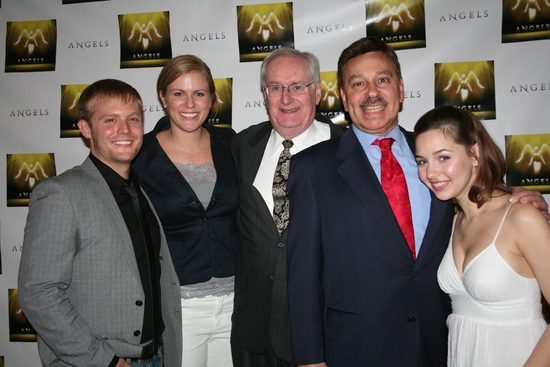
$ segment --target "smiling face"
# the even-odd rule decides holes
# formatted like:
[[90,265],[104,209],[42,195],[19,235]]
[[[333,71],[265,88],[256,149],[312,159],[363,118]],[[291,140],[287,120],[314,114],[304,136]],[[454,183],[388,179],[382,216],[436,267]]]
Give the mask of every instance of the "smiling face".
[[168,116],[169,116],[172,128],[176,128],[186,132],[193,132],[200,128],[208,116],[212,103],[212,96],[209,91],[209,86],[206,77],[199,71],[193,71],[181,75],[166,87],[166,94],[160,91],[159,95]]
[[[304,94],[296,95],[290,95],[289,90],[285,88],[281,96],[270,96],[264,91],[264,99],[267,106],[270,120],[275,130],[285,139],[292,139],[304,132],[312,123],[314,119],[316,111],[316,106],[319,102],[321,97],[321,81],[307,86]],[[280,85],[284,87],[297,83],[310,84],[312,81],[307,72],[307,61],[301,58],[290,56],[281,56],[270,62],[265,75],[265,85]]]
[[[419,134],[416,138],[416,159],[418,167],[418,174],[423,183],[434,192],[438,199],[443,200],[457,199],[460,203],[461,200],[468,200],[468,192],[476,176],[478,168],[478,160],[470,154],[465,146],[456,143],[439,129],[435,129]],[[478,156],[477,144],[472,147],[474,156]]]
[[354,125],[362,131],[370,134],[384,136],[397,125],[400,106],[404,99],[404,89],[403,80],[399,78],[398,73],[388,56],[379,51],[373,51],[350,59],[345,67],[343,75],[343,85],[340,90],[343,106],[349,114]]
[[94,102],[94,111],[91,117],[91,121],[79,120],[78,125],[83,136],[90,140],[90,149],[92,154],[101,161],[111,168],[121,176],[127,178],[131,163],[138,153],[142,145],[143,131],[143,118],[142,111],[136,101],[124,101],[119,98],[112,99],[101,99]]

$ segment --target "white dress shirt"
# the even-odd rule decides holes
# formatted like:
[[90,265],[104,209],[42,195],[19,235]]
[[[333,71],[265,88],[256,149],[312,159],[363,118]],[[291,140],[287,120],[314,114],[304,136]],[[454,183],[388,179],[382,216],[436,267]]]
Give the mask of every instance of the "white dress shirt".
[[[278,160],[281,153],[284,149],[282,143],[284,139],[273,129],[268,141],[258,170],[253,184],[256,189],[260,192],[270,212],[273,213],[273,199],[272,192],[273,180]],[[319,122],[315,119],[308,129],[298,136],[292,139],[294,144],[290,150],[292,156],[305,149],[322,141],[330,139],[330,127],[328,124]]]

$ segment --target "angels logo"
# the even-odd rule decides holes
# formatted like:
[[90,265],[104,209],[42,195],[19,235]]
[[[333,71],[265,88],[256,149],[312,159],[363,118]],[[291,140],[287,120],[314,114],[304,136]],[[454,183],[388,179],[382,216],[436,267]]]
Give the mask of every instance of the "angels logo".
[[[517,0],[516,4],[511,8],[511,11],[517,11],[522,13],[528,18],[530,22],[533,22],[537,16],[537,13],[543,11],[540,4],[539,5],[539,0]],[[548,0],[540,1],[543,7],[550,7],[550,3]]]
[[135,23],[129,38],[128,39],[129,43],[130,42],[134,41],[134,45],[136,43],[134,37],[135,35],[138,45],[141,41],[143,50],[147,50],[150,41],[153,42],[153,36],[156,36],[156,40],[162,39],[162,36],[158,32],[154,24],[150,20],[147,24],[143,23],[141,25],[137,22]]
[[56,46],[57,29],[55,20],[42,20],[38,21],[27,21],[7,22],[6,47],[6,61],[5,72],[34,71],[50,71],[55,70]]
[[550,134],[534,134],[530,135],[522,135],[506,136],[506,158],[507,166],[506,181],[509,186],[529,186],[533,189],[538,190],[544,193],[550,193]]
[[513,42],[537,40],[550,38],[550,0],[504,0],[502,26],[502,42]]
[[339,91],[339,86],[336,71],[330,71],[328,72],[321,72],[322,93],[318,108],[318,112],[331,119],[334,123],[346,126],[348,125],[343,108]]
[[37,184],[51,177],[56,175],[56,170],[54,157],[54,153],[44,153],[40,154],[7,154],[7,202],[8,206],[24,206],[28,205],[28,200],[32,191]]
[[28,48],[28,55],[32,55],[32,54],[36,45],[37,48],[48,44],[40,28],[37,28],[35,31],[31,30],[27,32],[27,29],[23,29],[19,36],[18,40],[12,45],[16,46],[24,43],[23,48]]
[[379,37],[395,49],[426,47],[425,19],[424,4],[424,0],[366,0],[367,34]]
[[534,174],[536,175],[540,173],[542,167],[547,167],[550,162],[550,150],[549,146],[544,142],[540,147],[536,144],[534,147],[530,144],[526,144],[520,155],[518,159],[515,163],[524,167],[532,168]]
[[150,13],[143,13],[119,15],[119,22],[121,49],[121,68],[161,66],[165,64],[172,56],[170,35],[169,12],[152,12]]
[[375,21],[378,23],[387,19],[388,19],[387,26],[391,25],[393,32],[397,32],[401,24],[405,24],[402,15],[407,15],[410,20],[414,21],[415,19],[411,14],[407,7],[404,3],[400,3],[399,6],[394,6],[390,7],[387,3],[383,8],[379,20]]
[[213,104],[209,115],[207,119],[207,123],[220,127],[224,127],[231,128],[232,124],[232,100],[233,78],[215,78],[214,82],[216,90],[216,98]]
[[338,81],[334,82],[329,82],[328,84],[324,81],[322,81],[323,92],[322,101],[326,103],[328,108],[333,108],[335,104],[336,100],[337,101],[339,102],[340,98],[339,94],[337,90],[338,86]]
[[60,138],[69,137],[80,137],[81,135],[80,131],[77,125],[78,119],[78,103],[80,96],[83,91],[89,84],[75,84],[71,85],[61,85],[61,98],[60,121]]
[[494,61],[477,61],[473,62],[442,63],[435,65],[435,106],[450,104],[470,111],[480,118],[487,119],[496,118],[496,113],[494,73]]
[[18,289],[8,289],[8,306],[9,322],[10,342],[36,342],[37,335],[31,324],[30,324],[22,310],[18,300]]
[[283,46],[294,47],[293,26],[293,18],[292,3],[278,3],[273,4],[264,4],[237,6],[237,20],[239,43],[241,62],[246,61],[261,61],[272,51]]
[[257,12],[254,16],[249,28],[245,32],[255,32],[256,27],[258,30],[257,34],[261,34],[264,42],[267,42],[271,33],[274,33],[274,29],[272,26],[272,24],[277,26],[280,30],[284,30],[284,27],[280,23],[277,17],[273,12],[270,12],[269,16],[264,15],[260,16]]
[[473,87],[475,88],[486,89],[482,84],[481,86],[479,79],[474,71],[470,71],[467,76],[464,72],[460,76],[458,72],[453,73],[449,80],[449,84],[447,86],[443,91],[454,90],[450,88],[456,85],[457,87],[455,93],[456,95],[460,95],[462,102],[467,101],[470,90],[473,94],[474,90]]

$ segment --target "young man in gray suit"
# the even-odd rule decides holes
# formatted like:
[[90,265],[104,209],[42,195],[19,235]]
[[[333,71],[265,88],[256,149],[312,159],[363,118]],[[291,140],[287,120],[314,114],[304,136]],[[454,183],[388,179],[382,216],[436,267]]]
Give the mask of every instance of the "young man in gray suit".
[[118,80],[107,79],[98,81],[86,88],[79,100],[79,127],[82,134],[89,142],[90,154],[83,164],[38,185],[31,195],[19,275],[19,301],[26,316],[38,334],[38,350],[44,366],[126,367],[131,366],[181,366],[181,323],[179,285],[161,228],[153,208],[140,190],[136,175],[129,166],[141,147],[143,132],[143,114],[141,97],[133,87]]
[[[294,154],[312,145],[343,133],[343,129],[315,111],[321,97],[320,69],[318,60],[313,54],[283,47],[267,56],[261,66],[261,87],[270,120],[250,127],[236,135],[231,146],[236,160],[240,199],[237,224],[241,234],[241,244],[236,266],[235,283],[235,293],[231,341],[234,367],[294,366],[291,346],[286,283],[286,247],[287,231],[283,222],[289,216],[285,209],[281,210],[273,197],[273,183],[279,160],[284,149],[283,141],[293,141],[289,154]],[[274,208],[278,215],[274,216]]]

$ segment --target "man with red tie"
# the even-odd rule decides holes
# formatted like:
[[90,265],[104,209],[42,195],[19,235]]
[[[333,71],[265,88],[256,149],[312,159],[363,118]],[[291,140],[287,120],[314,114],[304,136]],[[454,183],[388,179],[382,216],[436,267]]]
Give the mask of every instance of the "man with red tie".
[[[446,317],[451,312],[449,299],[439,288],[436,276],[438,267],[448,244],[454,210],[453,203],[438,201],[418,179],[412,135],[398,125],[398,113],[404,98],[404,86],[397,56],[391,48],[377,38],[368,37],[356,41],[343,51],[338,62],[338,79],[343,104],[353,124],[343,136],[320,143],[292,157],[289,174],[290,218],[287,253],[288,291],[294,361],[299,366],[437,367],[446,365],[447,339]],[[523,191],[523,195],[547,212],[541,195]]]

